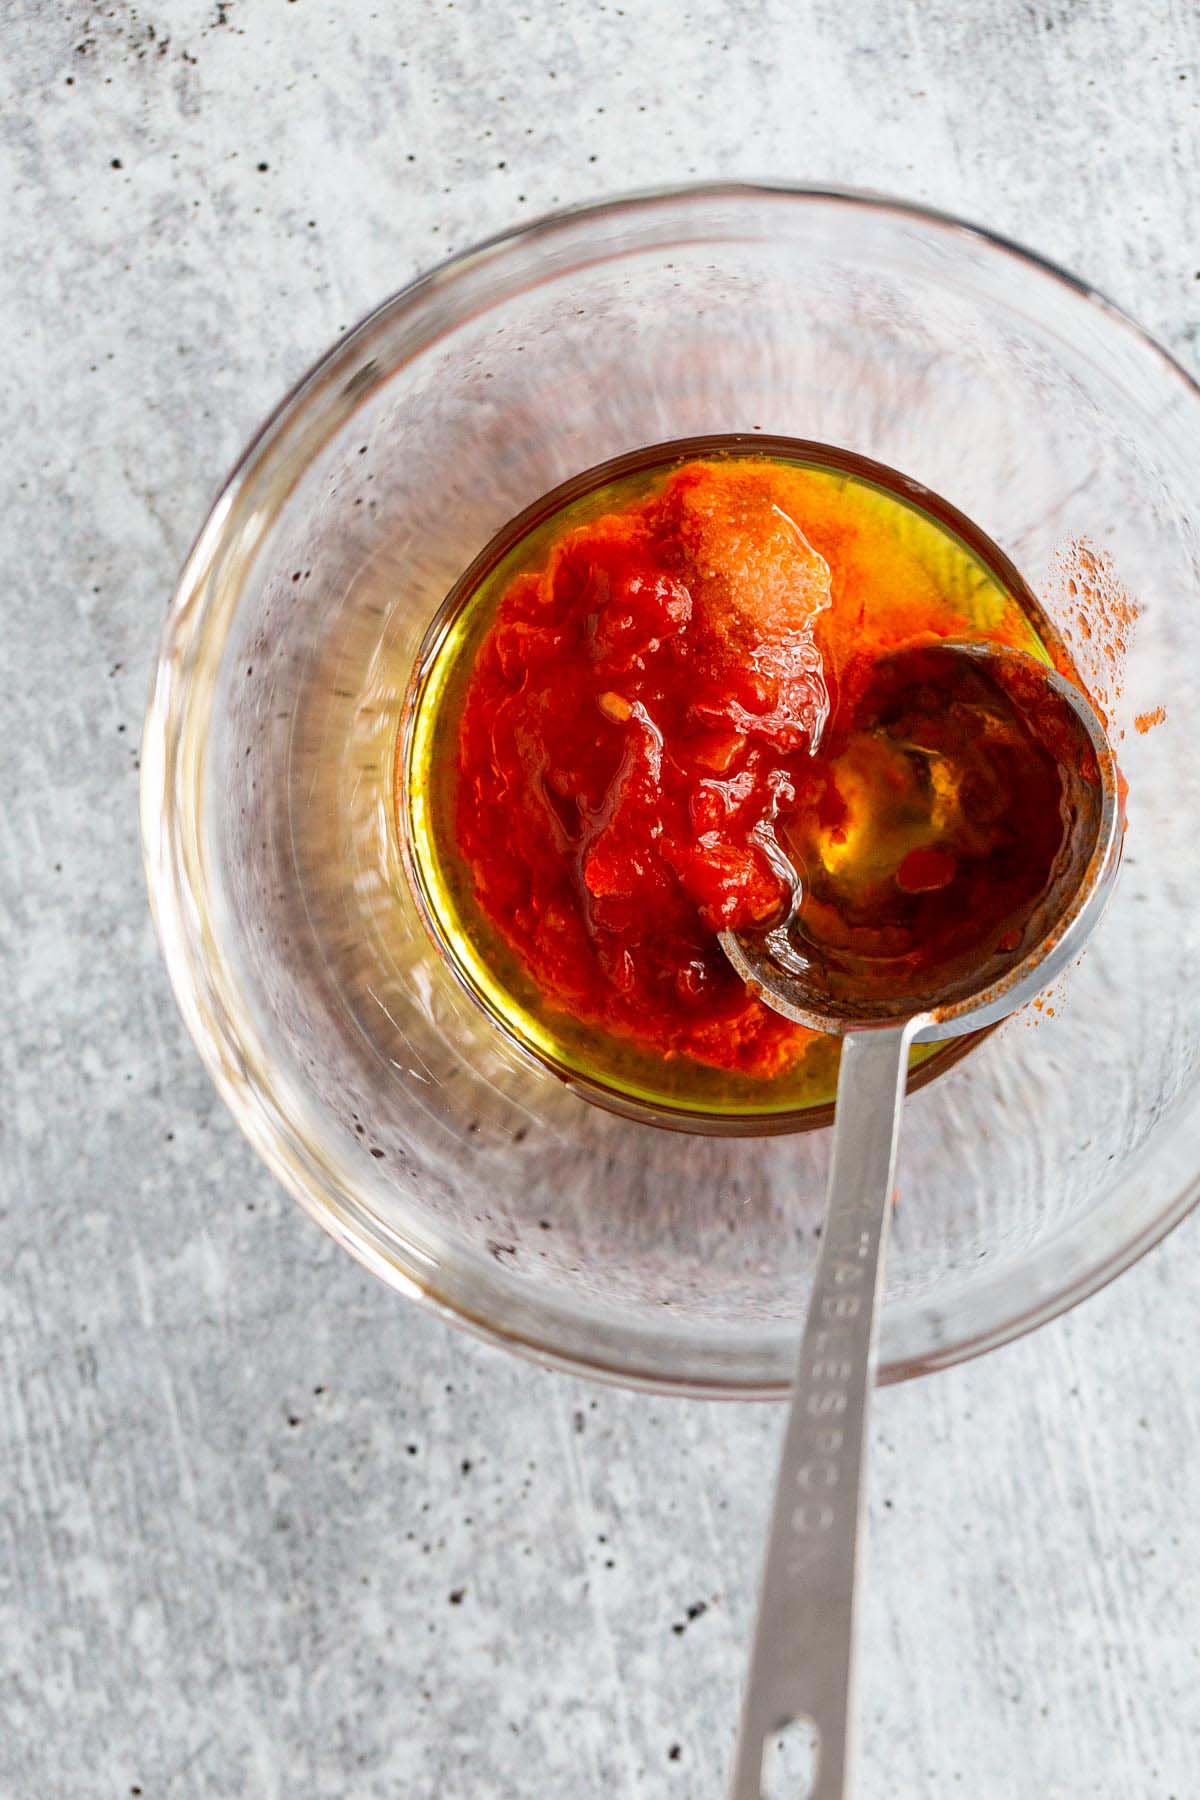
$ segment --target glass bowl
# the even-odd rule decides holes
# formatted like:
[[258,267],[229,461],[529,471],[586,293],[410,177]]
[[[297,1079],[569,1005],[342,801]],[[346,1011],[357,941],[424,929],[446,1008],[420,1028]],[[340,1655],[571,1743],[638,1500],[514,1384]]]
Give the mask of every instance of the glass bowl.
[[775,186],[719,185],[622,199],[545,219],[455,259],[390,300],[327,354],[263,427],[223,490],[185,566],[162,640],[143,750],[142,829],[153,911],[182,1011],[218,1087],[265,1162],[327,1230],[393,1286],[464,1324],[542,1361],[649,1388],[757,1397],[786,1391],[817,1244],[831,1133],[749,1136],[667,1130],[596,1107],[493,1027],[433,947],[406,875],[392,797],[398,730],[426,629],[463,572],[504,523],[573,474],[649,444],[733,432],[817,440],[893,466],[961,508],[1014,563],[1076,653],[1108,717],[1130,791],[1126,865],[1115,900],[1086,954],[1047,1005],[1009,1021],[908,1101],[881,1337],[882,1378],[896,1379],[965,1358],[1050,1318],[1128,1265],[1195,1203],[1200,1165],[1200,913],[1200,678],[1196,472],[1200,464],[1200,392],[1179,367],[1105,300],[1033,256],[963,223],[885,198]]

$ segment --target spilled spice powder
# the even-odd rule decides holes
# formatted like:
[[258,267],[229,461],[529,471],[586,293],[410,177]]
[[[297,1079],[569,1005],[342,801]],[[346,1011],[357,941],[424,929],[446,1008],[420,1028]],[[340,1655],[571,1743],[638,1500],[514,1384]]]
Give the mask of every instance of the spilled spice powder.
[[1057,591],[1049,610],[1057,622],[1075,669],[1106,727],[1117,736],[1125,736],[1120,717],[1127,660],[1140,607],[1119,578],[1110,556],[1087,538],[1073,539],[1057,552],[1050,586]]

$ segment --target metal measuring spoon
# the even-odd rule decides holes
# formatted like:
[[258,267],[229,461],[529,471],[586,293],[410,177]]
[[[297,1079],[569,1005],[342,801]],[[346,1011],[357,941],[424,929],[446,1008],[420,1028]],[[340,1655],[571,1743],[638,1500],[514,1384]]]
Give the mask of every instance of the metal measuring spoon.
[[1084,696],[1063,676],[1024,653],[978,643],[950,642],[916,654],[927,659],[970,658],[972,675],[993,682],[1058,765],[1062,786],[1063,843],[1049,883],[1005,937],[940,966],[904,970],[891,991],[885,964],[872,982],[837,952],[827,958],[803,928],[803,895],[797,882],[790,918],[759,934],[722,933],[721,943],[736,970],[773,1008],[808,1028],[844,1036],[824,1226],[783,1448],[731,1793],[732,1800],[762,1800],[765,1748],[788,1727],[804,1721],[817,1733],[817,1767],[810,1800],[844,1800],[850,1793],[854,1723],[855,1617],[867,1410],[876,1367],[876,1312],[909,1049],[914,1043],[951,1038],[995,1023],[1043,990],[1080,951],[1110,895],[1120,861],[1123,823],[1116,764],[1100,721]]

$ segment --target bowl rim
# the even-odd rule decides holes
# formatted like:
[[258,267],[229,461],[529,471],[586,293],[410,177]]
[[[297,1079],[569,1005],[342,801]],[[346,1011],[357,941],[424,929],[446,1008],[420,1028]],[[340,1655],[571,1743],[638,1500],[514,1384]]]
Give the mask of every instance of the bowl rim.
[[[516,1326],[485,1314],[440,1283],[426,1255],[373,1225],[366,1209],[343,1194],[340,1203],[312,1180],[314,1168],[329,1176],[328,1164],[289,1152],[276,1120],[287,1115],[274,1097],[255,1086],[254,1059],[228,1056],[213,1011],[213,994],[191,920],[174,838],[164,826],[170,804],[171,728],[183,640],[199,638],[210,581],[235,518],[259,534],[264,513],[253,504],[277,454],[314,403],[340,390],[344,408],[353,411],[370,390],[370,347],[403,316],[464,277],[500,265],[517,249],[569,235],[577,226],[678,204],[773,201],[842,206],[910,219],[949,237],[965,237],[1094,308],[1195,401],[1200,400],[1200,381],[1104,293],[1041,254],[953,213],[872,190],[771,179],[733,179],[649,188],[572,205],[497,232],[419,275],[381,302],[310,365],[255,431],[219,489],[181,569],[159,641],[143,733],[140,808],[142,850],[152,915],[177,1004],[215,1087],[263,1163],[316,1221],[366,1267],[429,1311],[540,1365],[644,1391],[701,1398],[780,1399],[791,1385],[787,1373],[767,1379],[716,1372],[713,1356],[699,1356],[709,1372],[662,1369],[651,1349],[667,1340],[646,1332],[644,1354],[631,1356],[582,1345],[564,1350],[555,1321],[566,1322],[569,1308],[540,1300],[533,1307],[539,1324]],[[1200,1160],[1146,1223],[1109,1254],[1093,1258],[1061,1284],[982,1326],[922,1350],[903,1346],[889,1355],[885,1307],[878,1381],[889,1384],[953,1365],[1025,1335],[1104,1287],[1166,1236],[1200,1201]],[[976,1287],[975,1300],[1009,1281],[1002,1271]],[[328,420],[307,450],[310,457],[320,449],[339,421]],[[687,1341],[695,1346],[723,1335],[696,1326]],[[1145,1160],[1144,1176],[1174,1141],[1170,1135]],[[1047,1241],[1047,1251],[1066,1242],[1071,1227]],[[272,497],[271,512],[281,506],[291,483]],[[774,1328],[761,1342],[778,1347],[781,1333]],[[351,365],[361,373],[346,383],[340,378]],[[410,356],[428,348],[428,337],[415,345]]]

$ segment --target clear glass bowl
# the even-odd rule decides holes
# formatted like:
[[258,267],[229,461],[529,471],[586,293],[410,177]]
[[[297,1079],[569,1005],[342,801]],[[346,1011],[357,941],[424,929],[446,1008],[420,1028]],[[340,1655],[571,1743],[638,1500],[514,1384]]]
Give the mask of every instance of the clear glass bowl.
[[737,431],[819,440],[896,467],[957,505],[1013,559],[1055,625],[1093,659],[1089,592],[1122,584],[1141,604],[1122,679],[1093,660],[1130,788],[1126,869],[1098,936],[1047,1010],[1013,1019],[908,1102],[882,1334],[883,1378],[896,1379],[977,1353],[1053,1316],[1126,1266],[1191,1208],[1200,1174],[1200,762],[1200,606],[1197,602],[1200,392],[1179,367],[1103,299],[1030,255],[957,221],[876,197],[776,187],[716,186],[625,199],[546,219],[456,259],[392,299],[328,353],[256,437],[217,502],[184,569],[162,642],[143,749],[142,826],[153,908],[183,1014],[222,1093],[265,1162],[332,1234],[397,1289],[537,1359],[646,1387],[743,1397],[785,1390],[815,1253],[831,1135],[715,1136],[661,1130],[592,1106],[495,1030],[434,950],[405,875],[392,800],[397,730],[425,629],[465,567],[505,522],[572,474],[649,443]]

